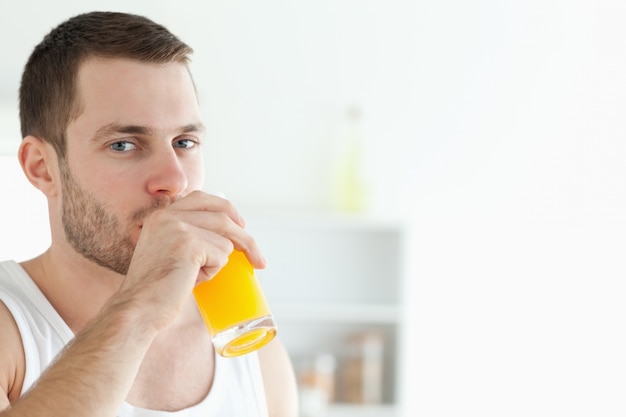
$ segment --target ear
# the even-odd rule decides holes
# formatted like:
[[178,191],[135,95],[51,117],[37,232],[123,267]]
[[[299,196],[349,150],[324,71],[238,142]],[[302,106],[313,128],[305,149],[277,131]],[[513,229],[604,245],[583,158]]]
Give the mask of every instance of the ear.
[[23,139],[18,152],[18,158],[21,165],[22,169],[30,183],[40,190],[48,197],[53,197],[57,195],[59,188],[58,164],[56,153],[51,145],[39,138],[34,136],[28,136]]

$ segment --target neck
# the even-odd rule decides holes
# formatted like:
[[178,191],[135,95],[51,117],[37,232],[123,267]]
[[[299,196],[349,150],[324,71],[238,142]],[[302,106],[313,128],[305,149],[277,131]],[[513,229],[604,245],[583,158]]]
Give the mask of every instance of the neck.
[[53,245],[43,254],[31,260],[21,263],[23,267],[73,332],[77,333],[85,327],[88,322],[92,320],[111,296],[119,289],[124,277],[88,260],[69,248],[62,248]]

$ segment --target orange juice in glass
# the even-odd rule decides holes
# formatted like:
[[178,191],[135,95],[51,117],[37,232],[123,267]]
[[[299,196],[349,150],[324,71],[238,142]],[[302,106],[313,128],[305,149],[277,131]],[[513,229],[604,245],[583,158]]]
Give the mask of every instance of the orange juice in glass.
[[234,250],[229,257],[227,264],[211,279],[201,283],[194,288],[193,293],[204,321],[212,337],[213,343],[218,354],[225,357],[232,357],[245,354],[264,346],[276,336],[277,328],[261,288],[256,278],[253,268],[243,252]]

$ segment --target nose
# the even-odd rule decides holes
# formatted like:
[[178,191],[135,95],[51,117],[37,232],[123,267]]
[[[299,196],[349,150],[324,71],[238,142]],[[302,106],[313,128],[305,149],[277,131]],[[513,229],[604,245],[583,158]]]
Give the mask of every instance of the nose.
[[169,148],[160,150],[154,154],[148,168],[149,169],[148,192],[153,195],[159,195],[176,196],[180,194],[187,188],[188,184],[187,176],[179,158],[177,154],[173,148]]

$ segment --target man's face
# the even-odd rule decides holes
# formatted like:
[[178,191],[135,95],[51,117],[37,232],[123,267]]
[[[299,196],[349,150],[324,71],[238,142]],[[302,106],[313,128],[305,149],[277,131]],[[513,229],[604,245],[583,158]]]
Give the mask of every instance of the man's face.
[[201,144],[203,131],[194,88],[186,67],[180,63],[160,64],[148,64],[119,59],[92,59],[83,64],[79,72],[78,91],[82,111],[79,117],[70,123],[67,130],[67,156],[60,166],[62,185],[62,221],[67,240],[77,252],[100,265],[122,274],[126,273],[142,226],[143,218],[154,209],[165,206],[194,190],[201,188],[203,177]]

